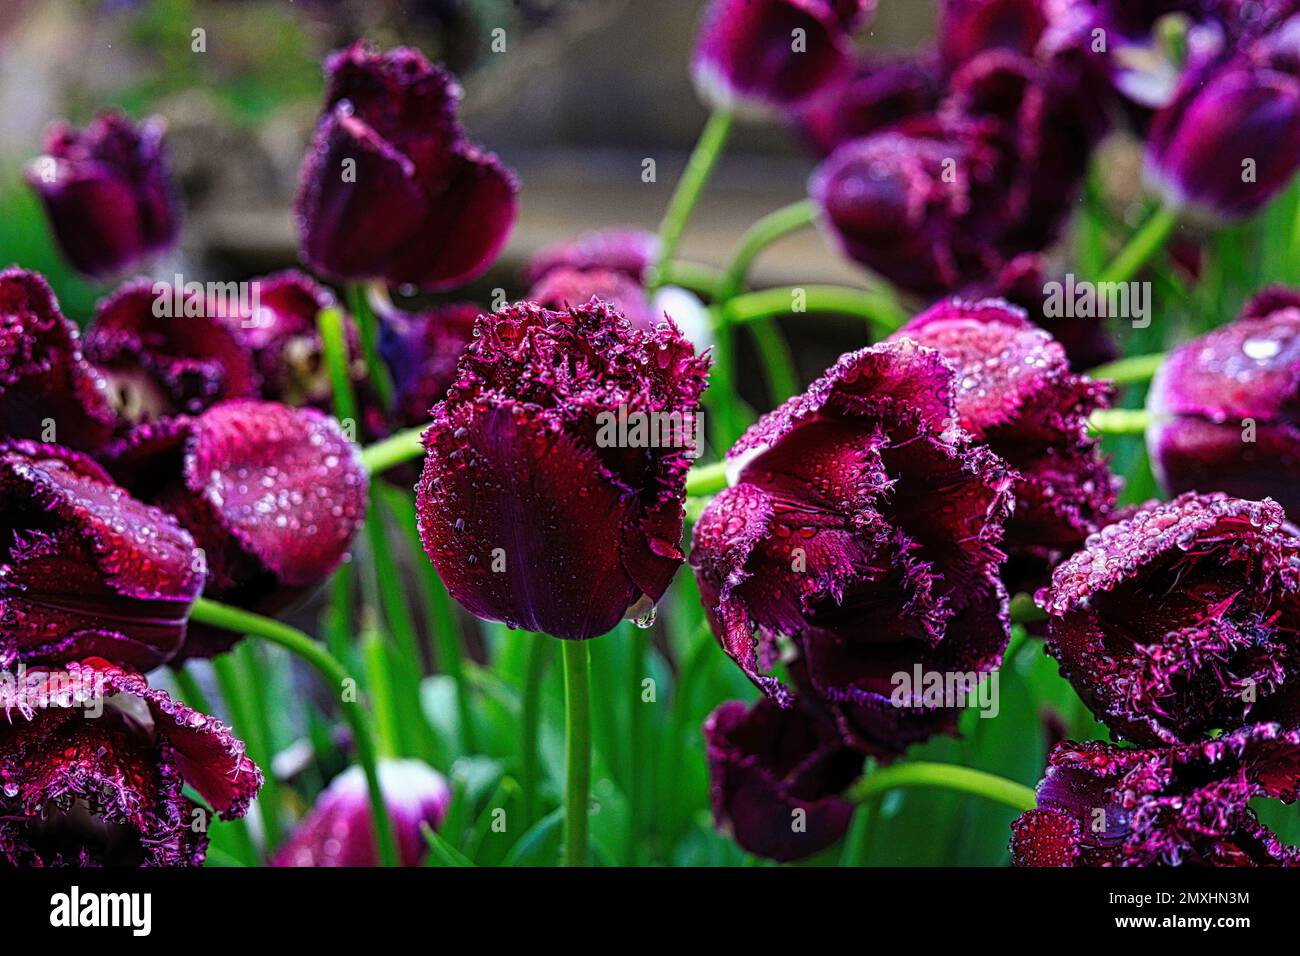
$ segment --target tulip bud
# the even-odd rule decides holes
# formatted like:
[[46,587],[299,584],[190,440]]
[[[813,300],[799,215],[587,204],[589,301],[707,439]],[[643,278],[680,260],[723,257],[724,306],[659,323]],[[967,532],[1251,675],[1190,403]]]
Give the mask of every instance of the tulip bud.
[[759,115],[796,106],[848,70],[850,51],[849,34],[866,20],[875,4],[866,0],[714,0],[704,11],[692,64],[694,80],[701,98],[712,108]]
[[104,278],[120,274],[169,249],[177,239],[179,220],[179,197],[167,164],[163,140],[164,122],[154,117],[137,125],[117,113],[103,113],[80,132],[63,123],[55,125],[46,133],[45,154],[27,167],[27,180],[44,204],[56,240],[72,266],[89,277]]
[[1156,373],[1146,405],[1153,419],[1146,435],[1153,468],[1163,487],[1173,494],[1189,491],[1222,492],[1249,499],[1273,497],[1295,518],[1300,518],[1300,489],[1293,478],[1300,466],[1300,425],[1294,411],[1300,396],[1300,294],[1280,289],[1263,292],[1248,304],[1238,320],[1175,348]]
[[[381,864],[374,840],[373,820],[367,783],[362,767],[353,766],[334,779],[318,798],[313,808],[277,853],[271,865],[279,867],[376,867]],[[439,829],[451,803],[451,791],[444,777],[417,759],[383,759],[378,766],[380,786],[394,832],[400,865],[408,867],[419,866],[428,849],[421,825]]]
[[326,104],[303,165],[295,207],[304,258],[317,272],[336,280],[380,280],[432,291],[458,286],[484,272],[502,249],[516,216],[518,185],[513,173],[491,155],[468,142],[456,116],[461,90],[449,72],[428,63],[416,50],[401,48],[380,54],[360,42],[329,57]]

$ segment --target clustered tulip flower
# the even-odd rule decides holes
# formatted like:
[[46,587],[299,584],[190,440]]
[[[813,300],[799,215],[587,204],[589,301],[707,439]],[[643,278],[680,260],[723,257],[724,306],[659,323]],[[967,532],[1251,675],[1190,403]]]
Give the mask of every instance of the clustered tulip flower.
[[955,723],[957,707],[900,708],[891,702],[893,674],[918,664],[926,670],[984,673],[996,666],[1008,638],[1007,597],[997,573],[1004,556],[998,547],[1011,505],[1012,474],[1004,462],[958,427],[952,370],[936,352],[905,339],[845,355],[817,382],[760,420],[727,454],[731,486],[715,496],[694,527],[691,556],[708,616],[725,651],[758,686],[779,702],[789,701],[790,689],[763,671],[777,659],[777,638],[793,639],[799,651],[799,689],[824,700],[847,740],[863,752],[887,758]]
[[1147,407],[1153,419],[1147,437],[1153,468],[1162,485],[1171,493],[1213,489],[1246,498],[1273,497],[1295,518],[1300,517],[1300,492],[1294,478],[1300,463],[1300,424],[1293,411],[1300,396],[1300,293],[1280,288],[1262,292],[1247,304],[1238,320],[1175,348],[1157,372],[1148,395]]
[[0,773],[0,861],[9,866],[181,866],[202,864],[207,848],[208,813],[183,791],[189,785],[223,820],[243,816],[264,778],[226,724],[193,710],[148,683],[143,676],[94,656],[53,668],[33,668],[16,681],[0,682]]
[[513,173],[495,157],[469,142],[456,114],[461,91],[453,76],[409,48],[380,53],[360,42],[328,58],[326,103],[303,167],[295,206],[304,259],[317,273],[336,280],[381,280],[393,285],[435,290],[455,287],[484,272],[504,245],[516,215],[518,186]]
[[1120,486],[1100,452],[1100,441],[1088,434],[1088,414],[1109,404],[1111,388],[1070,371],[1064,348],[1043,330],[1034,326],[1020,310],[1001,300],[964,301],[952,300],[938,304],[915,318],[893,335],[936,349],[956,367],[955,403],[961,426],[989,447],[1018,472],[1015,511],[1006,523],[1003,548],[1012,560],[1005,574],[1010,591],[1021,590],[1108,522]]
[[683,558],[680,548],[686,473],[693,449],[683,443],[634,448],[601,441],[602,425],[620,414],[691,425],[708,366],[670,323],[645,333],[604,303],[596,301],[553,312],[525,302],[480,318],[447,397],[431,410],[432,423],[423,440],[427,453],[417,493],[421,538],[450,593],[477,616],[567,639],[587,639],[610,631],[632,609],[659,600]]
[[1084,866],[1300,866],[1300,850],[1287,846],[1258,819],[1249,802],[1262,796],[1292,802],[1300,792],[1300,731],[1282,729],[1275,723],[1253,724],[1220,737],[1166,748],[1141,749],[1120,747],[1101,741],[1059,744],[1050,754],[1046,776],[1037,791],[1037,808],[1024,813],[1012,824],[1012,862],[1020,866],[1053,867]]
[[177,240],[180,214],[177,191],[171,179],[163,141],[165,125],[158,117],[136,124],[120,114],[109,112],[96,117],[82,132],[63,124],[54,125],[46,134],[45,154],[29,166],[26,178],[45,206],[56,240],[70,263],[78,270],[97,279],[115,276],[169,250]]

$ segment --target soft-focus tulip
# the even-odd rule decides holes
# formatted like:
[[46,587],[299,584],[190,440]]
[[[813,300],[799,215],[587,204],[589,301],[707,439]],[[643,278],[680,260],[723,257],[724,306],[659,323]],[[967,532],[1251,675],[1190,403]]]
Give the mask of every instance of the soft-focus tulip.
[[711,713],[704,727],[708,748],[711,799],[716,825],[749,852],[782,862],[807,857],[837,842],[846,831],[855,808],[840,795],[862,772],[863,756],[843,746],[833,726],[817,721],[801,708],[782,708],[766,697],[750,707],[739,701],[725,702]]
[[1289,184],[1300,165],[1300,20],[1299,16],[1278,27],[1276,33],[1253,43],[1238,57],[1191,72],[1180,85],[1172,101],[1154,117],[1147,145],[1145,173],[1167,204],[1195,216],[1225,222],[1252,214]]
[[992,49],[1006,49],[1023,56],[1033,55],[1043,33],[1048,26],[1051,13],[1051,0],[941,0],[939,15],[940,48],[945,62],[954,69],[980,53]]
[[1001,298],[1025,310],[1031,321],[1051,334],[1064,348],[1074,371],[1086,371],[1118,358],[1120,353],[1105,321],[1096,318],[1046,314],[1046,306],[1053,282],[1063,288],[1065,279],[1051,272],[1046,257],[1041,253],[1024,253],[1010,260],[995,276],[983,278],[962,292],[962,296],[970,299]]
[[574,305],[586,304],[593,297],[605,303],[626,317],[634,327],[647,331],[657,324],[658,318],[652,313],[644,285],[622,273],[609,270],[579,270],[561,267],[548,272],[528,293],[527,300],[549,309],[562,310]]
[[503,247],[516,216],[518,186],[512,171],[468,141],[456,115],[461,91],[453,77],[412,49],[400,48],[382,54],[359,43],[328,58],[326,103],[302,169],[295,207],[304,258],[315,271],[335,280],[378,280],[432,291],[457,286],[485,272]]
[[531,257],[524,270],[524,282],[534,286],[552,271],[564,268],[581,271],[606,270],[617,272],[639,283],[643,283],[648,270],[659,260],[659,239],[654,233],[639,229],[614,227],[586,232],[574,239],[561,241],[544,247]]
[[432,411],[433,423],[425,435],[426,459],[417,494],[423,545],[452,595],[477,616],[564,638],[584,639],[608,632],[635,606],[638,612],[660,598],[680,563],[686,472],[698,446],[697,404],[708,365],[670,323],[644,333],[606,305],[594,302],[556,313],[524,303],[481,317],[452,390]]
[[1100,741],[1059,744],[1049,757],[1047,772],[1037,791],[1037,808],[1021,815],[1012,825],[1011,853],[1014,865],[1040,867],[1097,866],[1292,866],[1300,864],[1300,851],[1285,844],[1258,819],[1249,802],[1266,797],[1293,803],[1300,785],[1300,731],[1284,731],[1275,723],[1249,726],[1215,739],[1197,740],[1186,745],[1145,750],[1124,748]]
[[223,820],[243,816],[264,781],[260,770],[245,754],[245,746],[221,721],[197,712],[147,684],[145,678],[92,657],[59,669],[33,669],[0,682],[0,751],[0,862],[13,866],[197,866],[203,862],[208,842],[208,813],[183,792],[190,785]]
[[380,352],[391,374],[395,389],[393,419],[404,427],[415,427],[426,423],[433,406],[444,399],[448,390],[455,381],[460,357],[472,340],[476,319],[484,310],[471,302],[460,302],[435,307],[420,313],[408,313],[392,308],[380,314]]
[[965,127],[949,128],[936,122],[910,123],[839,146],[815,171],[809,183],[809,194],[821,209],[823,221],[846,255],[888,278],[894,284],[911,291],[936,293],[957,288],[998,267],[1001,258],[970,218],[975,194],[992,195],[996,187],[996,153]]
[[821,156],[827,155],[843,143],[884,129],[904,118],[931,112],[940,100],[940,84],[937,78],[937,65],[928,58],[909,58],[883,61],[862,60],[804,103],[798,111],[796,124],[813,149]]
[[189,611],[204,583],[204,565],[191,536],[167,513],[133,499],[97,464],[84,455],[59,446],[20,441],[0,443],[0,513],[5,535],[0,540],[0,668],[16,662],[52,662],[88,656],[101,657],[146,671],[172,658],[183,643]]
[[1043,582],[1054,561],[1078,548],[1089,534],[1101,529],[1114,507],[1119,484],[1100,452],[1100,441],[1088,433],[1088,415],[1109,403],[1111,388],[1071,372],[1063,348],[1041,329],[1030,323],[1023,312],[1000,300],[962,301],[956,299],[940,303],[915,318],[894,335],[938,350],[956,369],[955,400],[961,426],[987,445],[1019,473],[1015,488],[1016,508],[1006,524],[1003,548],[1012,558],[1003,578],[1012,592]]
[[[283,867],[377,867],[381,863],[374,841],[374,826],[366,779],[361,768],[354,766],[343,772],[320,794],[313,809],[276,854],[272,865]],[[451,801],[451,791],[444,777],[421,761],[413,759],[384,759],[378,765],[380,786],[394,831],[400,866],[418,867],[428,851],[422,828],[425,823],[436,831],[441,825]]]
[[713,108],[759,115],[796,106],[850,69],[850,32],[863,24],[875,6],[867,0],[712,0],[703,15],[692,64],[693,79],[702,99]]
[[99,305],[86,335],[86,355],[108,378],[122,417],[135,424],[179,413],[196,414],[224,399],[257,397],[262,383],[251,354],[227,319],[227,307],[197,289],[178,292],[170,283],[141,279],[126,284]]
[[1055,569],[1051,587],[1039,592],[1038,601],[1048,613],[1048,649],[1085,703],[1115,733],[1141,744],[1186,742],[1251,721],[1275,720],[1289,727],[1300,724],[1300,650],[1293,639],[1300,621],[1300,538],[1288,527],[1277,503],[1188,494],[1166,503],[1154,502],[1089,539],[1085,548]]
[[1152,420],[1146,436],[1153,468],[1162,485],[1171,493],[1220,491],[1251,500],[1270,496],[1282,504],[1294,520],[1300,517],[1300,420],[1296,413],[1300,397],[1300,293],[1273,289],[1254,298],[1237,321],[1175,348],[1155,375],[1147,401]]
[[137,124],[116,113],[102,113],[81,132],[65,124],[56,124],[46,133],[45,154],[29,165],[26,178],[43,202],[57,242],[74,269],[100,279],[121,273],[168,250],[176,241],[179,221],[178,193],[168,168],[163,141],[164,123],[156,117]]
[[93,451],[110,439],[118,422],[105,378],[84,359],[77,330],[61,313],[47,282],[37,274],[18,269],[0,271],[0,436],[10,439],[28,438]]
[[[204,593],[211,598],[265,613],[275,613],[326,578],[341,563],[366,514],[368,480],[357,450],[334,419],[314,409],[298,409],[260,401],[223,402],[196,417],[178,416],[140,427],[107,452],[109,470],[135,495],[176,515],[205,553],[209,574]],[[227,648],[237,639],[233,632],[192,626],[182,657],[209,656]]]
[[695,525],[691,560],[710,622],[724,649],[752,680],[780,702],[790,693],[764,672],[778,657],[777,636],[791,637],[798,649],[797,690],[826,698],[850,744],[878,756],[895,756],[910,743],[952,727],[958,712],[957,702],[894,701],[898,675],[922,671],[982,675],[997,666],[1008,638],[1007,599],[997,573],[1004,556],[997,546],[1011,505],[1012,476],[1004,462],[958,427],[952,370],[936,352],[902,339],[845,355],[827,374],[754,425],[728,453],[729,487],[715,497]]

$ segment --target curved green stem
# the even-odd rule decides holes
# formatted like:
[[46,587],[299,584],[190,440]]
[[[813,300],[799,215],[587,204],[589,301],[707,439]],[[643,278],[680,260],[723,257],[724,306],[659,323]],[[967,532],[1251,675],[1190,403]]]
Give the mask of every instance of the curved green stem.
[[710,464],[691,468],[687,475],[686,488],[688,496],[702,496],[718,492],[727,487],[727,481],[725,471],[725,462],[717,462]]
[[1096,380],[1109,380],[1119,384],[1137,384],[1149,381],[1166,358],[1165,352],[1155,354],[1139,355],[1122,358],[1096,367],[1087,371],[1088,376]]
[[753,262],[764,248],[782,237],[813,225],[817,218],[817,205],[810,199],[805,198],[781,208],[759,219],[744,233],[719,286],[718,299],[725,304],[741,293]]
[[705,125],[670,200],[659,230],[659,261],[646,288],[650,295],[665,283],[665,265],[672,262],[688,221],[724,150],[733,125],[733,115],[724,111],[715,111]]
[[1102,272],[1099,281],[1117,283],[1130,281],[1152,257],[1165,245],[1178,223],[1179,213],[1168,206],[1161,206],[1154,212],[1129,240],[1127,244]]
[[564,866],[586,866],[588,841],[591,759],[591,735],[589,691],[590,651],[585,641],[562,640],[566,715],[566,777],[564,827]]
[[1089,427],[1095,433],[1105,435],[1143,435],[1151,423],[1151,415],[1145,409],[1100,409],[1093,412],[1089,419]]
[[342,422],[351,422],[355,428],[358,423],[357,405],[348,365],[348,349],[342,311],[335,306],[321,310],[317,318],[318,329],[322,339],[322,349],[332,388],[335,415]]
[[662,284],[680,287],[711,300],[717,297],[723,274],[722,270],[711,266],[699,263],[678,260],[670,263],[664,263],[661,267]]
[[909,317],[906,311],[891,295],[878,291],[828,285],[811,285],[773,288],[739,295],[731,300],[728,308],[730,321],[739,324],[776,316],[798,313],[847,315],[864,320],[877,334],[888,335],[906,323]]
[[342,712],[352,731],[358,760],[367,781],[373,819],[381,861],[386,866],[395,866],[398,860],[393,832],[380,785],[378,773],[375,742],[364,709],[344,691],[350,679],[343,665],[319,644],[302,631],[270,618],[199,597],[191,612],[191,620],[238,633],[256,637],[285,648],[311,665],[340,698]]
[[378,341],[378,321],[367,297],[366,288],[358,283],[348,287],[349,306],[358,327],[361,346],[372,386],[383,408],[391,408],[393,401],[394,387],[391,375],[379,352]]
[[861,778],[850,787],[847,796],[852,802],[862,802],[873,796],[893,789],[907,787],[925,787],[947,789],[980,796],[1023,812],[1035,808],[1036,800],[1034,790],[1022,784],[982,771],[962,766],[930,762],[911,762],[880,768]]
[[361,456],[363,466],[373,475],[381,473],[392,467],[421,456],[424,451],[422,443],[423,426],[399,431],[382,440],[362,449]]

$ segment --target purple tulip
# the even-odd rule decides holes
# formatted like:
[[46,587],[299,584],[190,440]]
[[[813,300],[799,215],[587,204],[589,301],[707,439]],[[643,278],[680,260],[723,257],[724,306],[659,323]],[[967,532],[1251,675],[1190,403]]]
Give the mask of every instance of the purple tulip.
[[1000,300],[965,302],[954,299],[937,304],[905,325],[892,338],[907,338],[939,351],[956,369],[955,401],[960,424],[977,440],[985,443],[1017,471],[1015,510],[1007,523],[1003,547],[1012,559],[1003,576],[1011,592],[1042,582],[1056,560],[1080,547],[1088,535],[1101,529],[1112,512],[1120,484],[1101,454],[1099,440],[1088,433],[1088,416],[1092,411],[1109,405],[1112,388],[1071,372],[1063,349],[1048,333],[1030,323],[1023,312]]
[[1036,596],[1048,615],[1048,649],[1085,703],[1115,733],[1143,745],[1191,742],[1216,730],[1236,728],[1249,721],[1276,720],[1289,727],[1300,725],[1300,652],[1292,638],[1300,624],[1300,538],[1285,522],[1283,511],[1275,502],[1186,494],[1170,502],[1153,502],[1088,539],[1085,548],[1055,568],[1051,585]]
[[[334,779],[318,798],[314,807],[274,856],[273,867],[376,867],[382,865],[374,841],[373,821],[366,780],[361,767],[353,766]],[[420,760],[410,759],[381,759],[378,768],[381,789],[394,832],[400,865],[418,867],[428,851],[422,828],[424,824],[437,831],[445,817],[453,796],[445,778]]]
[[1037,789],[1037,808],[1022,814],[1012,825],[1011,853],[1014,865],[1037,867],[1102,866],[1294,866],[1300,864],[1300,850],[1285,844],[1257,819],[1251,801],[1268,797],[1291,804],[1300,789],[1300,732],[1267,723],[1252,725],[1215,739],[1197,740],[1181,746],[1143,750],[1116,746],[1107,742],[1061,743],[1051,752],[1045,777]]
[[104,374],[111,385],[122,416],[129,422],[140,423],[179,413],[196,414],[222,400],[258,397],[262,383],[253,356],[219,304],[208,300],[205,293],[175,289],[171,284],[141,278],[126,284],[100,303],[86,334],[86,355]]
[[940,47],[944,61],[951,68],[956,68],[982,52],[993,49],[1005,49],[1026,57],[1033,55],[1042,35],[1050,21],[1050,3],[1043,0],[941,0],[939,22]]
[[62,315],[49,285],[38,274],[14,268],[0,272],[0,434],[7,438],[55,441],[68,447],[94,451],[110,439],[118,423],[107,380],[83,357],[76,327]]
[[379,54],[359,42],[327,59],[327,101],[302,169],[295,207],[304,258],[318,272],[335,280],[378,280],[430,290],[451,288],[483,274],[502,249],[516,217],[518,184],[511,170],[467,140],[456,114],[461,91],[451,74],[428,63],[418,51],[402,48]]
[[825,701],[850,745],[882,758],[894,757],[909,744],[954,726],[959,703],[895,697],[897,675],[925,671],[982,675],[997,665],[1008,638],[1007,599],[997,573],[1004,556],[997,546],[1011,506],[1012,475],[1003,461],[960,429],[954,404],[954,374],[937,352],[902,339],[846,355],[810,388],[759,420],[727,454],[731,486],[715,496],[695,525],[691,558],[710,623],[725,651],[758,686],[782,703],[791,693],[766,671],[778,657],[778,637],[790,637],[797,652],[796,693]]
[[55,866],[197,866],[203,863],[208,842],[206,823],[210,815],[183,790],[190,786],[222,820],[242,817],[264,782],[262,772],[245,754],[245,746],[221,721],[193,710],[148,683],[144,677],[90,657],[58,668],[33,668],[20,679],[0,683],[0,783],[0,864],[12,867]]
[[713,108],[760,115],[797,106],[848,70],[850,63],[849,33],[863,24],[875,6],[867,0],[713,0],[703,14],[692,66],[695,83],[702,98]]
[[568,639],[587,639],[610,631],[634,606],[638,612],[661,597],[683,559],[680,548],[686,475],[697,439],[695,416],[708,365],[670,323],[644,333],[603,303],[593,302],[555,313],[525,302],[479,318],[473,342],[461,358],[459,376],[444,400],[432,409],[433,422],[424,439],[427,454],[417,494],[423,544],[451,594],[476,616]]
[[1281,503],[1293,518],[1300,518],[1300,491],[1293,477],[1300,471],[1300,421],[1295,413],[1300,397],[1300,293],[1276,288],[1255,296],[1236,321],[1175,348],[1157,372],[1147,398],[1152,420],[1147,437],[1151,460],[1159,481],[1171,493],[1220,491],[1250,499],[1271,497]]
[[1278,27],[1277,32],[1250,45],[1240,56],[1193,71],[1181,83],[1172,101],[1154,116],[1146,154],[1146,176],[1167,204],[1201,218],[1225,222],[1250,215],[1287,186],[1300,165],[1300,16]]
[[820,156],[828,155],[845,142],[883,130],[902,119],[930,112],[938,105],[941,93],[937,67],[928,56],[884,61],[861,60],[801,106],[796,117],[797,124],[804,137]]
[[163,141],[164,122],[155,117],[138,124],[112,112],[99,115],[81,132],[61,123],[50,128],[45,137],[45,154],[28,166],[27,180],[43,201],[56,240],[72,266],[89,277],[104,278],[122,273],[171,248],[177,239],[180,212],[178,192],[169,172]]
[[863,756],[843,746],[832,726],[816,720],[801,708],[782,708],[766,697],[750,707],[739,701],[725,702],[711,713],[703,729],[708,743],[711,800],[716,825],[749,852],[782,862],[805,858],[837,842],[847,829],[855,807],[840,795],[862,772]]
[[535,285],[552,271],[563,268],[580,271],[606,270],[617,272],[639,283],[644,282],[647,271],[659,260],[659,242],[656,234],[640,229],[615,227],[587,232],[574,239],[562,241],[546,246],[531,257],[524,270],[524,281],[529,285]]
[[0,513],[4,514],[5,533],[0,543],[0,669],[17,662],[48,662],[94,656],[145,671],[172,659],[183,644],[189,612],[204,584],[204,564],[191,535],[166,513],[130,497],[94,460],[64,447],[21,441],[0,443]]
[[[106,453],[109,470],[136,496],[175,515],[204,551],[208,570],[206,596],[265,613],[277,613],[324,579],[342,562],[366,514],[368,480],[357,450],[334,419],[314,409],[295,409],[275,403],[246,400],[223,402],[194,417],[180,416],[141,426]],[[229,648],[237,638],[232,632],[192,625],[182,658],[209,656]]]
[[472,302],[458,302],[439,306],[420,313],[409,313],[395,309],[387,309],[380,314],[380,352],[394,380],[395,392],[393,419],[405,427],[416,427],[428,422],[431,408],[444,399],[456,379],[459,360],[472,340],[477,317],[485,311]]

